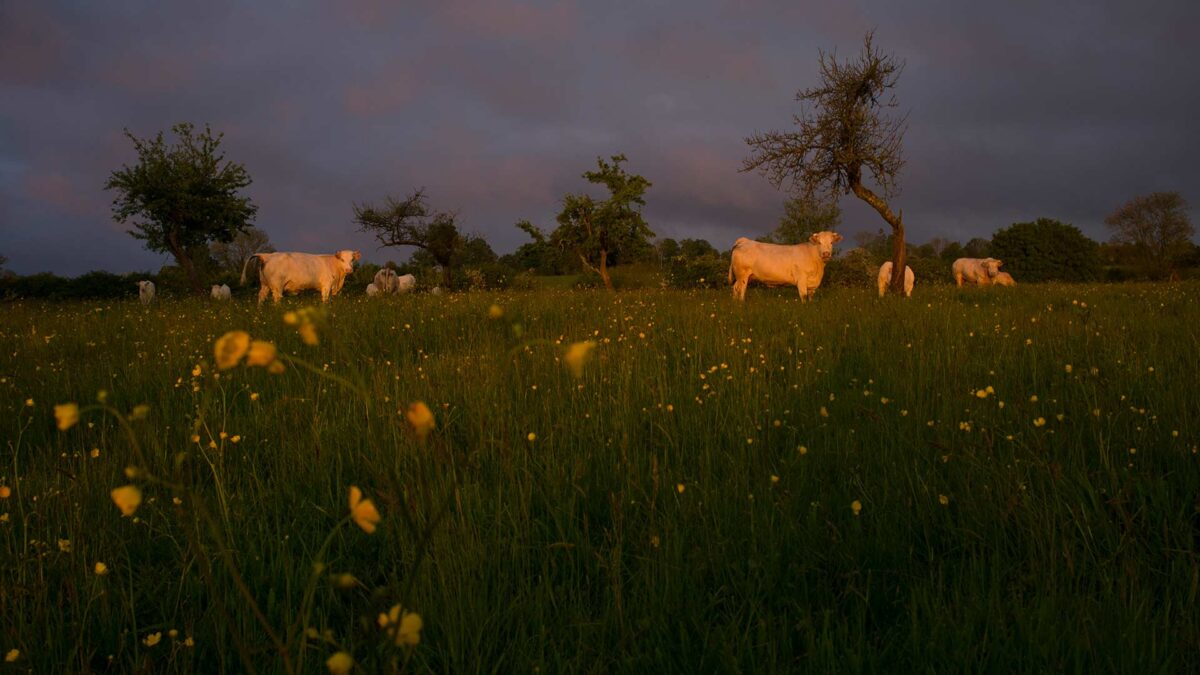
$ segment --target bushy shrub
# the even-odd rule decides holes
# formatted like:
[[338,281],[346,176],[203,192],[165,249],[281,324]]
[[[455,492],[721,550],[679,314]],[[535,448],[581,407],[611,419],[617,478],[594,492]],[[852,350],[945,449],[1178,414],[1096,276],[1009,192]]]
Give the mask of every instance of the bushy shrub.
[[1033,222],[1017,223],[994,233],[990,248],[990,255],[1003,261],[1003,271],[1009,272],[1018,282],[1057,281],[1083,282],[1097,279],[1100,274],[1100,261],[1098,244],[1084,235],[1078,228],[1052,219],[1040,218]]
[[720,288],[728,286],[729,259],[714,252],[694,257],[678,254],[664,261],[663,266],[663,275],[666,286],[673,288]]

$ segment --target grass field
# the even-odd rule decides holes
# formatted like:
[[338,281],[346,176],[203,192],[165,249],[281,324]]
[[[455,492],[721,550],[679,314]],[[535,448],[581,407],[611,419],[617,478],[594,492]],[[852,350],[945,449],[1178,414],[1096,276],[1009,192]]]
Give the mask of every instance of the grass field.
[[[988,290],[925,287],[910,301],[830,288],[807,306],[788,293],[752,288],[743,307],[721,292],[566,292],[337,299],[310,323],[320,343],[308,346],[283,314],[311,306],[313,297],[290,299],[280,307],[200,302],[0,305],[0,620],[0,672],[324,672],[332,654],[351,654],[358,672],[1046,672],[1186,672],[1200,659],[1200,285],[1033,286]],[[213,342],[235,328],[278,346],[284,373],[246,365],[216,371]],[[349,487],[358,486],[382,516],[372,535],[349,518]],[[429,404],[437,427],[422,441],[403,413],[414,400]],[[131,483],[144,496],[136,512],[124,517],[109,493]],[[83,408],[79,423],[60,432],[53,407],[71,401]],[[382,627],[379,615],[398,605],[423,619]]]

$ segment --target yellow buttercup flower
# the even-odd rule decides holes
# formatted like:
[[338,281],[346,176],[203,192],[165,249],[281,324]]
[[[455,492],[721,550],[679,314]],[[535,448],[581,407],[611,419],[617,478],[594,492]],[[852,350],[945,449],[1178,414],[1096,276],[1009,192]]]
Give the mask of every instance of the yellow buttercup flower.
[[408,422],[412,427],[415,433],[420,440],[424,440],[436,426],[436,421],[429,407],[423,401],[418,401],[409,405],[405,415]]
[[331,656],[325,663],[331,675],[348,675],[353,667],[354,663],[352,656],[348,653],[343,651],[339,651]]
[[938,499],[939,503],[943,506],[948,505],[950,500],[948,496],[943,494],[939,494]]
[[8,499],[11,495],[12,491],[10,487],[6,485],[2,485],[0,488],[0,499]]
[[570,345],[564,358],[565,362],[575,377],[582,377],[584,367],[589,359],[590,353],[596,346],[596,342],[591,340],[588,340],[580,342],[576,342]]
[[57,542],[60,552],[67,553],[71,552],[72,548],[71,540],[67,539],[58,539]]
[[20,651],[14,648],[9,650],[5,655],[4,661],[10,663],[16,662],[20,656]]
[[214,343],[214,353],[217,367],[222,370],[235,367],[250,348],[250,336],[246,331],[236,330],[225,333]]
[[351,486],[349,490],[349,505],[352,519],[363,531],[369,534],[373,533],[381,519],[380,515],[370,499],[363,499],[362,491],[356,486]]
[[110,494],[112,499],[124,516],[130,516],[134,513],[140,505],[142,500],[142,494],[139,488],[134,485],[127,485],[112,490]]
[[54,413],[56,420],[59,431],[65,431],[78,423],[80,414],[79,407],[76,403],[68,403],[54,406]]
[[246,366],[267,366],[275,360],[277,355],[277,350],[274,344],[270,342],[258,340],[253,340],[250,344],[246,362]]
[[306,345],[313,346],[317,345],[319,341],[315,326],[311,322],[306,322],[299,325],[298,332],[302,340]]
[[1044,417],[1039,417],[1033,420],[1033,424],[1037,427],[1041,427],[1045,425],[1046,421]]
[[851,508],[853,515],[858,516],[862,510],[862,503],[858,500],[854,500],[851,504]]
[[98,576],[103,576],[107,574],[109,570],[106,564],[99,561],[95,563],[94,569],[94,573]]
[[504,316],[504,312],[503,308],[496,304],[492,304],[489,308],[488,312],[488,316],[492,319],[498,319]]
[[156,632],[146,636],[142,641],[144,645],[148,647],[152,647],[156,645],[161,641],[162,637],[162,632]]
[[419,614],[406,612],[400,622],[399,628],[396,632],[395,642],[397,646],[414,647],[418,645],[420,641],[420,632],[423,627],[423,622]]
[[150,406],[147,404],[139,404],[132,409],[129,418],[131,421],[135,421],[145,419],[148,415],[150,411]]

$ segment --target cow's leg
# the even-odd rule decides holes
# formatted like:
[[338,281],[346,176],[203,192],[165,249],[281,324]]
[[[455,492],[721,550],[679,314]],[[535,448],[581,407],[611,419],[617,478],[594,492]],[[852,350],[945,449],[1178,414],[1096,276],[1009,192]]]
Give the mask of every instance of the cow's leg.
[[260,307],[270,292],[270,288],[264,283],[260,288],[258,296],[258,303]]
[[809,300],[808,290],[806,286],[803,282],[797,283],[798,292],[802,303]]
[[735,300],[743,301],[745,296],[745,290],[748,283],[749,277],[744,277],[738,276],[732,287],[732,293]]
[[278,287],[273,287],[270,289],[271,291],[273,302],[277,305],[281,302],[283,294],[283,290],[282,286]]
[[963,276],[961,271],[955,270],[953,274],[957,286],[960,288],[963,286]]

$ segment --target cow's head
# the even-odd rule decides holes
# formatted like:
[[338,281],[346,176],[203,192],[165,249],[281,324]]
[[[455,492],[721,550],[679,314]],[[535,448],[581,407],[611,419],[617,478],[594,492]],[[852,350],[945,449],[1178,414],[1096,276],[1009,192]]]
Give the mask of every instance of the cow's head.
[[137,288],[138,286],[139,291],[145,290],[152,286],[152,282],[146,280],[136,281]]
[[990,258],[986,258],[981,261],[981,264],[989,278],[995,278],[998,273],[1001,266],[1003,264],[1001,260]]
[[819,252],[822,260],[826,261],[830,260],[833,254],[833,245],[843,239],[842,235],[829,231],[823,231],[812,234],[810,238],[810,242],[818,246]]
[[336,255],[336,257],[343,261],[348,266],[352,267],[354,263],[361,259],[361,254],[359,251],[349,250],[341,250]]

